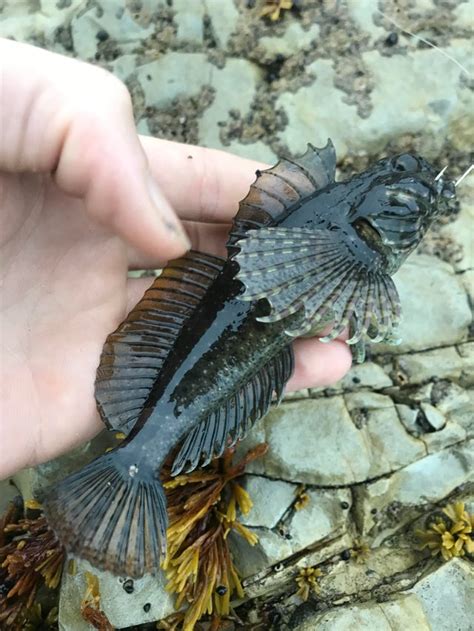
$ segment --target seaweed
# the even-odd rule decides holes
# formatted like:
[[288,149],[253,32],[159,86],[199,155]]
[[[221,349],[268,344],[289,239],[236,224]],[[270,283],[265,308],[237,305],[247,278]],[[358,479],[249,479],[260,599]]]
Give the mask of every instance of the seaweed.
[[298,589],[295,595],[302,599],[303,601],[307,601],[311,592],[311,591],[318,595],[320,592],[320,587],[317,580],[323,574],[320,569],[312,567],[302,568],[295,579]]
[[[204,469],[172,478],[167,466],[164,485],[167,495],[169,519],[167,556],[163,564],[168,579],[167,590],[177,595],[175,606],[178,610],[187,602],[187,606],[181,617],[183,631],[191,631],[205,614],[211,615],[214,627],[218,629],[221,619],[230,615],[232,597],[243,598],[244,592],[228,544],[228,534],[233,531],[247,540],[250,545],[255,545],[258,537],[237,520],[237,507],[244,514],[248,513],[252,505],[249,495],[235,479],[242,475],[248,463],[266,453],[268,446],[262,443],[250,451],[236,464],[232,464],[234,449],[230,449],[220,458],[214,460]],[[179,620],[179,616],[174,618],[173,623]]]
[[473,530],[474,526],[474,514],[470,514],[465,508],[464,502],[456,502],[446,506],[440,514],[435,514],[428,518],[426,529],[418,529],[414,532],[421,541],[420,549],[428,549],[433,557],[440,554],[444,561],[448,561],[455,557],[462,557],[466,554],[474,554],[474,548]]
[[[56,590],[60,583],[65,555],[65,551],[48,525],[45,518],[38,509],[39,504],[17,501],[13,501],[0,521],[0,622],[12,629],[20,629],[35,628],[41,624],[52,625],[56,614],[50,611],[45,614],[45,619],[40,605],[35,600],[38,590],[44,586],[50,590]],[[32,508],[33,515],[29,516]]]

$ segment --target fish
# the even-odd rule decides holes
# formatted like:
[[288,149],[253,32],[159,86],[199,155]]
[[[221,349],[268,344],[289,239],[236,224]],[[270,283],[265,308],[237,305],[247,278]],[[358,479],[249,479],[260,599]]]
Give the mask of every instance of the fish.
[[256,172],[256,179],[240,204],[228,238],[226,259],[193,250],[168,264],[123,322],[105,340],[96,377],[95,395],[101,418],[110,431],[123,432],[127,437],[116,447],[48,489],[42,504],[47,520],[66,550],[100,569],[133,577],[157,573],[166,552],[167,505],[159,473],[169,454],[173,454],[172,476],[187,473],[205,465],[242,439],[281,397],[294,368],[293,339],[313,335],[327,342],[349,329],[347,343],[357,350],[355,359],[362,360],[366,342],[394,341],[400,316],[400,302],[392,276],[419,243],[436,217],[454,210],[456,185],[421,157],[408,153],[382,159],[345,181],[336,180],[336,153],[330,139],[322,149],[309,144],[305,153],[297,158],[283,158],[272,168]]

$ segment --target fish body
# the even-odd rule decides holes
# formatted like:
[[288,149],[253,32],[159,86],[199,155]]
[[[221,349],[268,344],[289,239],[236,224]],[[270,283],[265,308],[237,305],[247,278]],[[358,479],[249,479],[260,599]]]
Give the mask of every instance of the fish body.
[[172,475],[204,465],[246,435],[251,426],[266,414],[274,397],[279,401],[293,369],[292,339],[299,336],[325,333],[323,340],[333,339],[348,325],[352,344],[389,339],[400,315],[398,297],[391,276],[420,241],[433,219],[453,203],[454,185],[442,179],[424,159],[407,154],[385,159],[345,182],[335,182],[335,151],[329,140],[323,149],[309,148],[301,158],[281,161],[271,169],[260,173],[241,205],[229,237],[227,260],[194,251],[169,264],[122,324],[106,340],[97,374],[96,397],[100,414],[109,429],[124,431],[128,437],[113,451],[103,455],[50,490],[43,504],[48,520],[67,549],[103,569],[133,576],[156,571],[166,550],[166,501],[158,475],[170,452],[176,448]]

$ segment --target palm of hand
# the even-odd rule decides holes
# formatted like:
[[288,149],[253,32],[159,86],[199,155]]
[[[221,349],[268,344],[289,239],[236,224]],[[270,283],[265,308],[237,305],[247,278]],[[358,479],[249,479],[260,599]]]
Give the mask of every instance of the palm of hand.
[[65,195],[46,176],[28,175],[5,175],[0,178],[3,212],[6,217],[6,229],[1,237],[3,298],[0,306],[2,359],[0,370],[4,420],[1,424],[0,446],[10,446],[1,449],[0,461],[7,471],[40,462],[91,437],[101,427],[93,395],[95,373],[102,345],[107,335],[125,315],[127,304],[127,259],[125,247],[119,238],[91,221],[84,210],[82,201]]

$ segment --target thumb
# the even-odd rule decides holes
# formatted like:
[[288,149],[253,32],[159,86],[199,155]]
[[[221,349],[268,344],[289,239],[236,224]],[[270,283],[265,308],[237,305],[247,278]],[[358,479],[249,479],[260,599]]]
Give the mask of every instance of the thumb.
[[123,83],[103,69],[20,43],[0,39],[0,55],[2,78],[0,94],[0,125],[3,135],[0,151],[0,170],[14,171],[52,172],[55,182],[64,193],[84,199],[87,212],[94,218],[109,227],[131,244],[152,257],[172,258],[181,254],[189,247],[189,242],[174,212],[149,173],[147,160],[136,133],[130,96]]

